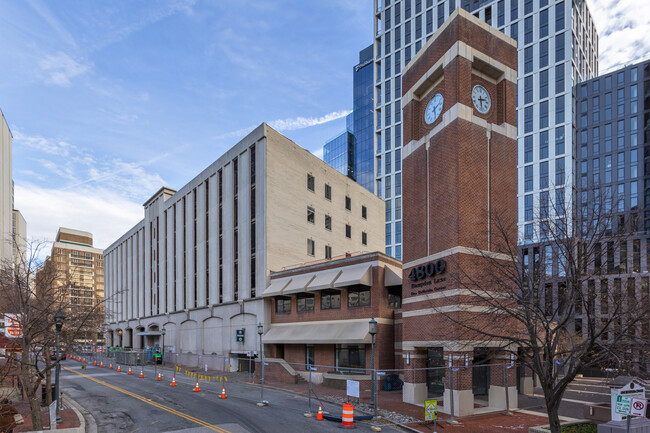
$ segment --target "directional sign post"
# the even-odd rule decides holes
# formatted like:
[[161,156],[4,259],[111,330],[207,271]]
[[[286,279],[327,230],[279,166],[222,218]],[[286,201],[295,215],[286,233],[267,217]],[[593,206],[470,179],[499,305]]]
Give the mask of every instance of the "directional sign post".
[[628,397],[620,395],[618,395],[616,399],[616,403],[615,412],[624,415],[629,415],[631,410],[632,402],[632,397]]
[[434,421],[434,426],[433,433],[436,433],[437,421],[437,400],[425,400],[425,421]]

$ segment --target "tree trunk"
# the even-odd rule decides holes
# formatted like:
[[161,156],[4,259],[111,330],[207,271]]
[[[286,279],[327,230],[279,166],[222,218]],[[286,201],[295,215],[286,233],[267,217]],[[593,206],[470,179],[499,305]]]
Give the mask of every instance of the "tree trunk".
[[550,429],[551,433],[561,433],[561,428],[558,413],[559,405],[559,401],[557,402],[547,402],[547,411],[549,419]]
[[37,378],[33,378],[30,373],[30,367],[24,361],[21,364],[21,378],[26,395],[30,405],[30,414],[32,422],[33,430],[38,431],[43,430],[43,424],[40,403],[37,393],[39,388],[37,384],[41,381]]

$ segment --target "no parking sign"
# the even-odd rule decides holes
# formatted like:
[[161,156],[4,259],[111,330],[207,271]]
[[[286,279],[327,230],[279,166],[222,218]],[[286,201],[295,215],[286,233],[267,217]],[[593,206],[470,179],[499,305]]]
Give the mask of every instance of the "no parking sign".
[[643,399],[641,399],[633,398],[631,403],[630,414],[632,416],[645,417],[646,413],[647,404],[647,400]]

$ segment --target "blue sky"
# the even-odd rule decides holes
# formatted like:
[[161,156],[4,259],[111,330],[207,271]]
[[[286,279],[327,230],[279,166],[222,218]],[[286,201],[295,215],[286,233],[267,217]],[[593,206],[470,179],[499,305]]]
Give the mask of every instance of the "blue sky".
[[[28,0],[3,2],[0,17],[0,106],[13,133],[13,175],[15,182],[15,203],[27,220],[29,237],[52,240],[59,225],[93,232],[96,245],[103,249],[143,217],[141,204],[163,184],[177,190],[259,123],[266,121],[302,146],[318,154],[324,142],[344,128],[344,117],[352,105],[352,69],[358,60],[358,52],[373,41],[372,0],[282,1],[119,1],[101,2]],[[648,53],[650,44],[643,36],[650,33],[650,6],[630,0],[601,0],[589,2],[601,36],[600,50],[601,70]]]

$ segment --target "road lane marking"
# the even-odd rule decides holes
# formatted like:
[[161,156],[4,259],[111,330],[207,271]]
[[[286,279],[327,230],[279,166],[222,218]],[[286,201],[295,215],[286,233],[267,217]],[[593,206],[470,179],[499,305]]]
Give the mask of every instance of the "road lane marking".
[[81,376],[112,389],[130,396],[143,402],[159,408],[173,414],[203,426],[220,433],[232,433],[232,432],[206,422],[202,420],[151,400],[147,398],[131,392],[119,387],[115,386],[86,374],[74,370],[67,367],[62,367],[64,369]]

